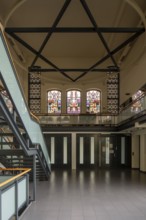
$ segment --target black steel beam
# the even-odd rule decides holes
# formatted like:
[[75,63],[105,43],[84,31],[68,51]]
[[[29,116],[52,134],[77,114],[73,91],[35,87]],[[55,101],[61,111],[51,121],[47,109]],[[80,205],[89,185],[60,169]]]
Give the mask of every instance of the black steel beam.
[[14,136],[14,134],[12,133],[0,133],[0,137],[7,136]]
[[101,32],[99,32],[97,23],[96,22],[87,4],[85,0],[80,0],[81,3],[89,18],[97,33],[100,39],[103,44],[103,45],[108,53],[110,58],[111,58],[112,61],[116,68],[117,66],[117,64],[113,56],[113,54],[111,54],[110,50],[106,42],[106,41],[103,36]]
[[43,42],[38,52],[33,61],[31,65],[31,67],[34,66],[34,65],[39,57],[45,46],[50,38],[54,31],[54,27],[55,29],[56,27],[64,14],[71,1],[72,0],[66,0],[58,15],[55,20],[52,26],[52,30],[49,32],[48,33]]
[[[0,155],[18,155],[16,156],[21,155],[23,155],[24,157],[25,154],[23,150],[19,149],[11,149],[13,150],[9,149],[4,149],[6,150],[3,149],[1,150],[0,151]],[[13,160],[19,160],[19,158],[13,158]],[[8,159],[12,160],[12,158],[5,158]],[[20,158],[21,160],[23,159],[21,158]]]
[[[116,53],[126,46],[127,45],[133,41],[143,33],[144,33],[144,30],[143,29],[138,32],[132,35],[132,36],[122,43],[117,47],[113,50],[112,49],[111,54],[115,54]],[[108,53],[107,55],[102,58],[93,65],[86,71],[83,73],[78,77],[74,80],[74,82],[86,75],[89,71],[92,71],[96,67],[108,59],[110,56]]]
[[[111,69],[107,68],[105,69],[92,69],[91,72],[108,72],[110,69],[110,72],[119,72],[119,68],[109,68]],[[61,71],[68,72],[84,72],[89,70],[87,69],[83,69],[84,68],[80,69],[60,69]],[[45,69],[41,68],[40,67],[39,72],[43,73],[44,72],[59,72],[55,69],[49,69],[51,68],[47,69],[47,68]],[[30,72],[34,72],[35,74],[35,72],[38,73],[38,69],[34,68],[30,68],[29,70]]]
[[[17,41],[20,43],[30,51],[36,55],[38,54],[38,51],[37,51],[28,44],[15,34],[14,33],[10,33],[10,37],[11,36]],[[67,78],[71,80],[72,82],[73,80],[73,79],[65,73],[58,68],[58,67],[45,57],[44,56],[40,54],[39,56],[40,58],[41,59],[45,62],[51,66]]]
[[30,152],[27,150],[29,150],[27,145],[26,145],[22,136],[15,122],[14,123],[14,119],[13,119],[11,114],[6,106],[6,105],[2,97],[0,95],[0,107],[3,112],[3,114],[4,114],[7,121],[11,128],[11,129],[17,138],[17,139],[22,147],[26,155],[29,155]]
[[70,131],[68,132],[77,131],[84,132],[82,131],[90,132],[88,131],[92,132],[90,131],[99,132],[104,132],[102,131],[109,132],[115,132],[117,131],[117,127],[113,125],[106,126],[104,125],[99,125],[95,126],[89,125],[91,126],[83,125],[78,125],[72,126],[74,125],[57,126],[49,125],[51,126],[45,125],[47,126],[42,126],[42,130],[43,132],[48,131],[46,132],[50,131],[54,131],[54,132],[56,131],[61,132],[65,131],[64,132]]
[[98,27],[98,31],[97,29],[96,31],[94,27],[57,27],[53,29],[52,27],[18,27],[14,27],[10,28],[5,28],[5,32],[9,34],[12,33],[45,33],[52,32],[52,28],[54,33],[97,33],[97,31],[101,33],[135,33],[140,31],[141,30],[145,31],[144,30],[144,28],[130,27]]

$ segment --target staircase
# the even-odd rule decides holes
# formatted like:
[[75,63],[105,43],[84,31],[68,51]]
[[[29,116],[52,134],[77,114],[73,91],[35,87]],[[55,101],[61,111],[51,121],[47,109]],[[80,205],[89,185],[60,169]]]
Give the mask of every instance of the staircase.
[[27,167],[32,168],[31,178],[29,178],[34,180],[35,177],[40,180],[48,180],[51,171],[50,162],[48,152],[46,145],[39,123],[32,118],[30,113],[18,80],[15,68],[11,59],[3,33],[0,31],[0,87],[0,150],[0,162],[3,166],[8,167],[21,167],[19,168]]
[[[49,168],[48,168],[44,158],[43,153],[39,144],[30,144],[31,141],[28,138],[24,129],[22,129],[22,125],[20,122],[18,123],[13,120],[11,117],[12,121],[9,125],[9,122],[7,118],[6,119],[6,115],[2,114],[2,108],[0,108],[1,109],[0,122],[0,162],[4,167],[9,168],[31,168],[32,170],[30,174],[30,180],[33,180],[33,176],[34,164],[35,161],[36,171],[36,178],[39,180],[48,180],[50,172]],[[13,132],[12,128],[11,127],[13,123],[14,127],[16,126],[17,132]],[[16,134],[19,133],[19,129],[21,130],[21,134],[19,134],[20,137],[18,138]],[[21,144],[21,141],[24,143],[25,147]],[[3,101],[1,99],[1,106]],[[18,126],[19,123],[20,128]],[[21,138],[22,140],[18,140]],[[29,142],[29,146],[28,148],[28,144]]]

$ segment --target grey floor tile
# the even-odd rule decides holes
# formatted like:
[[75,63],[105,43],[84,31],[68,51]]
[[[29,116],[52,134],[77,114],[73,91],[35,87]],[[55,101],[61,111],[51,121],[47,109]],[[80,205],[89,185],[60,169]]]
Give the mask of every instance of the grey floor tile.
[[71,171],[63,171],[59,170],[57,171],[53,171],[49,181],[37,182],[37,201],[31,205],[31,206],[27,211],[21,218],[23,220],[146,220],[146,174],[141,173],[137,171],[124,170],[103,170],[91,171],[87,170],[83,171],[79,171],[71,173]]

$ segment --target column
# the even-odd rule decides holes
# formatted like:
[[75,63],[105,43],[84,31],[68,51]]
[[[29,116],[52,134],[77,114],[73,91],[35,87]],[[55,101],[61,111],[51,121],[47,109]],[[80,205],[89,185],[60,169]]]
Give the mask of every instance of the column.
[[72,170],[76,170],[76,134],[74,131],[72,134],[72,139],[71,137],[72,141],[72,145],[70,146],[72,146],[71,151],[72,155],[71,153],[72,157]]
[[140,171],[146,172],[146,134],[141,134],[140,137]]
[[139,147],[140,143],[139,142],[140,136],[138,135],[132,135],[132,156],[131,160],[132,164],[131,167],[135,169],[139,169],[140,167],[139,168],[140,164],[140,159],[139,161],[140,155],[139,149],[140,145]]

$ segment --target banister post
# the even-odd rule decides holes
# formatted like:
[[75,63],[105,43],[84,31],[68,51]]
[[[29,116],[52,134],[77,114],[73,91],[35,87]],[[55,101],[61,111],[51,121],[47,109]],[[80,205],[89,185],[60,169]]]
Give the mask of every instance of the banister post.
[[33,201],[36,201],[36,155],[33,155]]

